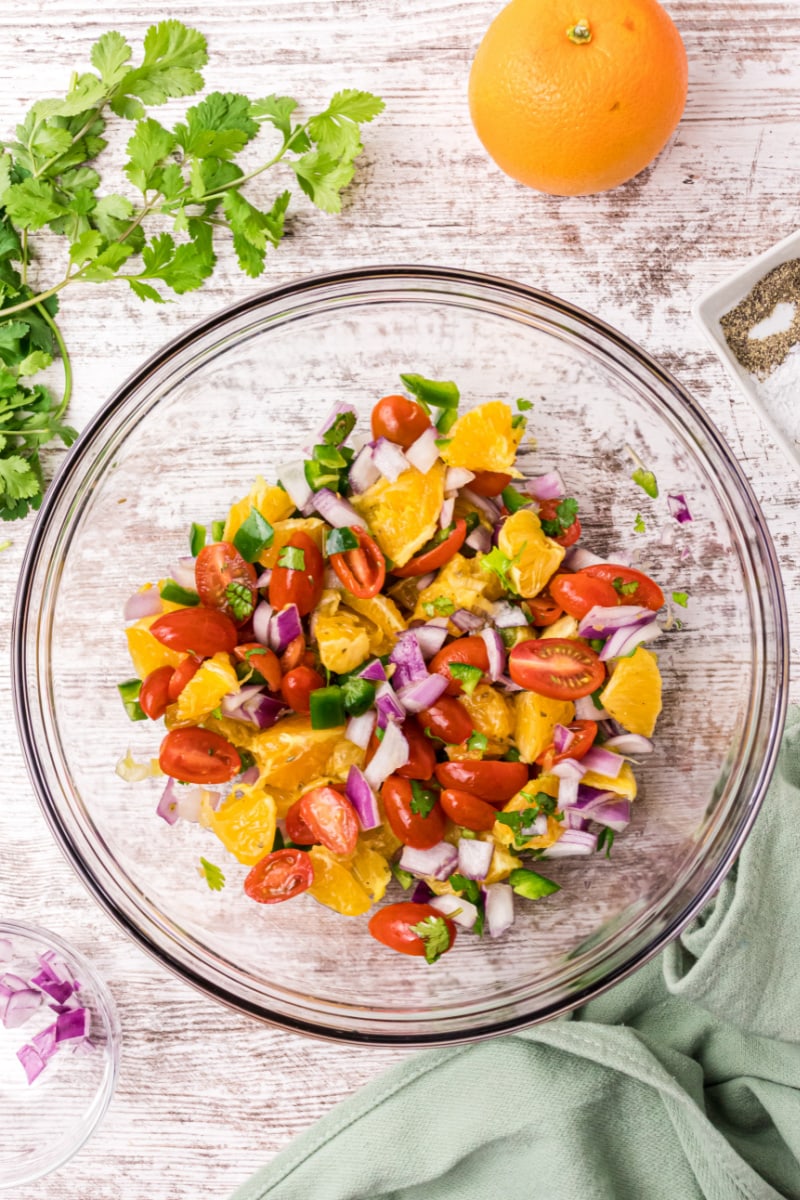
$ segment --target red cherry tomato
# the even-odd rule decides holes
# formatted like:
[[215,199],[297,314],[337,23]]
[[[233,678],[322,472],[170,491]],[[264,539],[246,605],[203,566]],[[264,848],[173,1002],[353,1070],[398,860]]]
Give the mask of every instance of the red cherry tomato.
[[449,935],[448,950],[452,948],[456,938],[456,928],[452,921],[428,904],[405,901],[387,906],[377,911],[369,921],[368,928],[371,935],[377,940],[391,949],[407,955],[425,957],[425,941],[414,931],[413,926],[431,917],[444,919]]
[[181,727],[170,731],[162,741],[159,756],[159,764],[164,773],[185,782],[201,784],[210,783],[214,784],[227,782],[241,771],[241,761],[239,753],[222,735],[197,727]]
[[189,655],[180,662],[173,672],[168,687],[168,697],[171,702],[177,700],[186,685],[202,664],[202,660],[194,655]]
[[363,529],[357,528],[353,531],[359,542],[359,549],[331,555],[329,561],[331,566],[347,591],[357,598],[364,599],[372,598],[380,592],[384,584],[386,575],[386,562],[383,554],[375,541]]
[[486,801],[466,791],[455,789],[446,789],[441,792],[440,801],[445,814],[458,825],[476,832],[488,831],[493,828],[497,815],[495,809]]
[[610,582],[590,577],[581,573],[575,574],[557,574],[550,582],[548,586],[554,600],[569,615],[579,620],[583,618],[594,606],[613,607],[619,604],[619,597]]
[[313,845],[316,838],[303,819],[300,812],[300,799],[291,805],[286,814],[285,821],[286,832],[290,840],[300,845]]
[[443,788],[464,790],[494,805],[505,804],[528,783],[529,769],[525,763],[487,760],[464,760],[438,763],[435,769],[435,776]]
[[[402,731],[407,741],[409,749],[409,758],[405,765],[397,769],[396,774],[406,779],[412,779],[420,781],[426,781],[432,778],[436,762],[435,749],[430,739],[426,738],[418,722],[413,717],[407,717],[402,726]],[[375,743],[376,749],[378,744],[376,739]]]
[[313,882],[314,873],[312,860],[305,851],[293,848],[274,851],[263,858],[249,871],[244,883],[244,890],[248,897],[259,903],[271,904],[285,901],[307,890]]
[[597,735],[597,723],[590,720],[575,720],[566,727],[575,735],[567,750],[561,753],[556,753],[552,744],[534,761],[548,771],[556,764],[568,759],[580,759],[590,750]]
[[358,841],[359,823],[355,810],[348,799],[332,787],[322,786],[305,793],[300,799],[298,813],[313,836],[314,843],[321,843],[335,854],[345,856],[354,852]]
[[526,689],[554,699],[573,700],[588,695],[597,689],[605,678],[605,668],[598,656],[589,646],[577,639],[554,638],[550,639],[535,639],[520,643],[513,648],[509,656],[509,673],[513,681]]
[[412,559],[402,567],[393,567],[392,572],[396,577],[405,578],[421,576],[439,568],[449,562],[461,548],[467,536],[466,522],[460,518],[455,521],[455,528],[447,538],[432,549]]
[[618,604],[637,605],[656,611],[664,604],[664,594],[660,587],[649,577],[636,569],[609,563],[591,565],[579,572],[577,577],[581,576],[608,582],[611,586],[616,581],[621,581],[621,585],[637,583],[636,589],[628,594],[620,594],[615,591]]
[[526,601],[531,613],[534,625],[541,627],[549,626],[559,619],[563,613],[563,609],[550,595],[549,589],[546,589],[537,596]]
[[237,660],[245,663],[264,678],[270,691],[275,692],[280,690],[282,677],[280,665],[276,654],[270,649],[257,642],[249,642],[238,645],[233,652]]
[[421,713],[418,718],[424,729],[428,729],[432,735],[440,738],[449,744],[461,744],[470,737],[474,729],[473,722],[467,711],[458,699],[443,694],[436,704]]
[[310,693],[325,686],[324,681],[317,671],[307,666],[298,666],[284,676],[280,686],[281,695],[288,705],[297,713],[308,714],[310,710]]
[[[574,544],[579,538],[581,534],[581,525],[577,516],[572,524],[561,534],[551,539],[564,547],[568,547]],[[539,516],[541,520],[553,521],[557,519],[557,510],[560,500],[540,500]]]
[[483,639],[478,636],[469,636],[456,639],[441,649],[432,659],[429,668],[431,672],[443,675],[449,682],[445,695],[455,696],[461,694],[463,690],[462,682],[452,676],[449,665],[453,663],[478,667],[483,672],[488,671],[489,667],[487,648]]
[[230,542],[216,542],[202,548],[195,562],[196,587],[202,604],[209,608],[218,610],[237,620],[227,595],[227,590],[230,584],[243,585],[250,593],[251,607],[246,617],[237,623],[249,618],[257,602],[256,571],[252,564],[248,563]]
[[303,551],[304,563],[303,569],[294,569],[278,565],[273,568],[269,586],[269,600],[274,609],[279,610],[292,602],[297,605],[301,617],[311,612],[319,602],[323,588],[323,577],[324,565],[322,556],[316,545],[306,533],[299,531],[292,534],[286,546]]
[[149,674],[142,683],[139,696],[139,703],[146,716],[155,720],[163,716],[170,699],[169,692],[169,686],[175,669],[167,665],[157,669]]
[[404,396],[398,395],[389,395],[381,399],[373,408],[371,422],[374,439],[383,437],[407,450],[431,424],[429,417],[420,405]]
[[445,830],[445,818],[438,800],[426,817],[412,811],[413,792],[410,780],[392,774],[385,781],[381,790],[381,797],[388,822],[395,835],[405,844],[421,850],[430,848],[442,840]]
[[496,472],[482,471],[476,473],[475,478],[467,485],[469,489],[476,494],[485,497],[496,497],[512,483],[512,475]]
[[209,657],[219,652],[232,653],[237,643],[238,638],[236,626],[230,618],[221,612],[207,608],[198,607],[177,610],[159,617],[150,627],[150,633],[163,644],[174,650],[186,652],[201,658]]

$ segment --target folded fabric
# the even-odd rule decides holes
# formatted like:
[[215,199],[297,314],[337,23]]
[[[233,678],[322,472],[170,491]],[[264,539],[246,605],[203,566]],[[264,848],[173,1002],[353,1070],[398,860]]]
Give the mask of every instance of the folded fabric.
[[545,1200],[800,1200],[800,709],[790,712],[777,772],[759,817],[738,862],[711,903],[677,941],[634,975],[564,1019],[474,1045],[426,1052],[410,1058],[333,1110],[235,1193],[234,1200],[510,1200],[533,1197]]

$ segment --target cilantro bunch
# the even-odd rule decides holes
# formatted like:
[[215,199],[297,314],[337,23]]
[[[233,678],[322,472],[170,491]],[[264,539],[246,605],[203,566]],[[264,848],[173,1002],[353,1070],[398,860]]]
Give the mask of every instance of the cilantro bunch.
[[[0,518],[18,518],[40,505],[43,489],[39,450],[54,437],[69,446],[77,434],[62,421],[71,395],[72,377],[69,355],[56,321],[59,294],[72,284],[122,280],[140,299],[163,303],[165,290],[180,294],[198,289],[215,267],[215,238],[231,238],[241,270],[254,279],[264,271],[268,251],[281,243],[291,192],[281,189],[268,208],[259,207],[243,193],[250,181],[284,160],[307,198],[326,213],[340,212],[342,190],[353,180],[354,161],[362,151],[360,127],[383,111],[383,101],[367,92],[348,89],[336,93],[325,110],[301,122],[295,119],[296,100],[275,94],[254,100],[236,92],[213,92],[191,108],[171,129],[147,114],[145,107],[196,94],[204,85],[200,71],[208,59],[204,35],[176,20],[164,20],[146,31],[140,65],[132,65],[132,48],[119,32],[106,32],[91,49],[92,71],[73,75],[66,97],[37,101],[16,129],[16,140],[0,144]],[[109,114],[128,126],[125,172],[133,194],[101,193],[95,162],[105,147]],[[268,158],[246,172],[235,159],[267,126],[272,138]],[[35,377],[59,355],[63,362],[64,388],[59,402]],[[46,229],[63,238],[63,254],[37,253],[36,234]]]

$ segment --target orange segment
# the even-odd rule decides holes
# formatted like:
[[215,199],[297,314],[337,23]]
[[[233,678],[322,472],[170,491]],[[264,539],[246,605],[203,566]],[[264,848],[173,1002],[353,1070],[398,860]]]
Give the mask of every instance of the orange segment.
[[444,465],[438,461],[425,475],[413,468],[404,472],[393,482],[381,479],[359,496],[351,497],[350,503],[364,519],[383,552],[398,566],[404,566],[436,532],[440,512],[444,498]]
[[296,507],[284,490],[276,486],[269,486],[262,477],[258,475],[249,494],[231,507],[225,524],[222,540],[230,542],[240,527],[247,519],[253,506],[272,525],[289,517]]
[[465,468],[475,472],[482,471],[499,472],[519,477],[520,473],[514,466],[517,447],[524,431],[522,427],[514,428],[512,424],[513,414],[508,404],[501,401],[492,401],[464,413],[456,422],[448,435],[450,442],[441,451],[442,458],[448,466]]

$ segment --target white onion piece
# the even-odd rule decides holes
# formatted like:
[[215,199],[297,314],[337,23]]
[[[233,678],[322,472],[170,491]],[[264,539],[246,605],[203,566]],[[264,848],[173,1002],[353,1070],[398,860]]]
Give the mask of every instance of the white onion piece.
[[650,754],[654,749],[654,744],[649,738],[637,734],[625,733],[608,738],[603,745],[603,749],[616,750],[619,754],[640,756]]
[[481,631],[479,635],[486,645],[489,667],[487,674],[488,679],[493,682],[499,679],[505,670],[506,660],[506,652],[500,637],[495,630],[487,628]]
[[255,608],[252,621],[255,639],[264,646],[269,646],[269,627],[273,612],[272,606],[267,601],[261,601]]
[[478,910],[476,906],[466,899],[449,894],[438,896],[433,896],[428,903],[444,915],[451,916],[454,923],[468,929],[472,929],[477,918]]
[[313,503],[315,509],[329,524],[336,528],[353,527],[364,528],[365,521],[348,502],[340,496],[327,488],[321,488],[314,494]]
[[475,477],[475,473],[465,468],[455,467],[449,467],[445,473],[444,488],[445,492],[457,491],[469,484]]
[[366,750],[375,727],[377,716],[375,710],[370,710],[357,717],[350,717],[345,732],[345,738],[362,749]]
[[582,547],[574,546],[567,553],[564,559],[563,565],[573,572],[577,572],[589,566],[605,563],[605,559]]
[[583,757],[580,761],[585,771],[590,770],[611,778],[617,778],[625,761],[623,756],[594,745]]
[[558,803],[559,809],[563,810],[576,804],[578,797],[578,791],[579,783],[577,777],[569,777],[560,779],[558,793]]
[[205,791],[202,787],[187,786],[177,789],[177,813],[180,818],[193,823],[197,823],[200,815],[202,801]]
[[456,868],[458,861],[458,853],[455,847],[448,842],[442,841],[431,848],[423,850],[415,849],[409,846],[404,847],[400,860],[400,867],[419,877],[429,876],[439,880],[446,880]]
[[406,461],[423,474],[427,473],[433,466],[439,456],[439,449],[436,444],[436,440],[439,435],[434,426],[429,426],[420,436],[405,452]]
[[152,587],[143,591],[135,593],[126,601],[123,614],[126,621],[137,620],[148,616],[160,614],[163,610],[163,604],[157,588]]
[[479,615],[461,607],[451,614],[450,619],[453,625],[463,632],[475,632],[484,627],[487,623],[486,613]]
[[590,720],[596,722],[604,719],[608,719],[610,715],[604,708],[597,708],[592,699],[591,695],[578,698],[575,702],[575,718],[582,720]]
[[593,854],[597,847],[597,835],[595,834],[575,829],[567,829],[555,843],[542,852],[542,857],[555,858],[579,855],[587,856]]
[[522,830],[523,835],[527,837],[544,837],[548,832],[548,822],[547,817],[544,813],[540,813],[529,826],[525,826]]
[[169,825],[173,825],[178,819],[179,814],[178,809],[177,781],[170,776],[165,787],[156,810],[156,814],[160,817]]
[[479,553],[490,553],[492,546],[492,540],[491,533],[483,526],[478,526],[469,534],[465,540],[465,545]]
[[540,500],[561,500],[565,495],[565,485],[559,472],[555,470],[526,481],[525,489],[528,494]]
[[312,490],[306,479],[304,462],[301,458],[285,464],[278,468],[277,475],[278,479],[297,508],[302,510],[312,497]]
[[401,474],[411,468],[408,460],[400,447],[382,436],[374,443],[372,451],[373,462],[383,476],[391,482],[395,481]]
[[193,591],[197,590],[195,571],[196,559],[190,556],[184,556],[176,560],[170,569],[170,576],[174,582],[184,589]]
[[453,522],[455,503],[455,496],[450,496],[444,500],[439,517],[439,524],[441,529],[445,529]]
[[371,445],[365,445],[354,458],[348,473],[348,479],[351,491],[360,495],[378,481],[380,477],[380,472],[373,459]]
[[486,889],[485,913],[488,932],[491,937],[495,938],[501,936],[510,928],[514,920],[514,894],[511,886],[503,883],[494,883]]
[[514,628],[527,626],[528,622],[521,608],[507,601],[498,601],[493,605],[492,618],[497,628]]
[[494,846],[492,842],[476,839],[460,838],[458,844],[458,871],[467,878],[475,880],[484,880],[489,872],[494,851]]
[[389,720],[385,728],[384,736],[375,754],[364,772],[366,780],[373,789],[378,789],[386,778],[408,762],[409,754],[409,748],[407,740],[397,724]]

